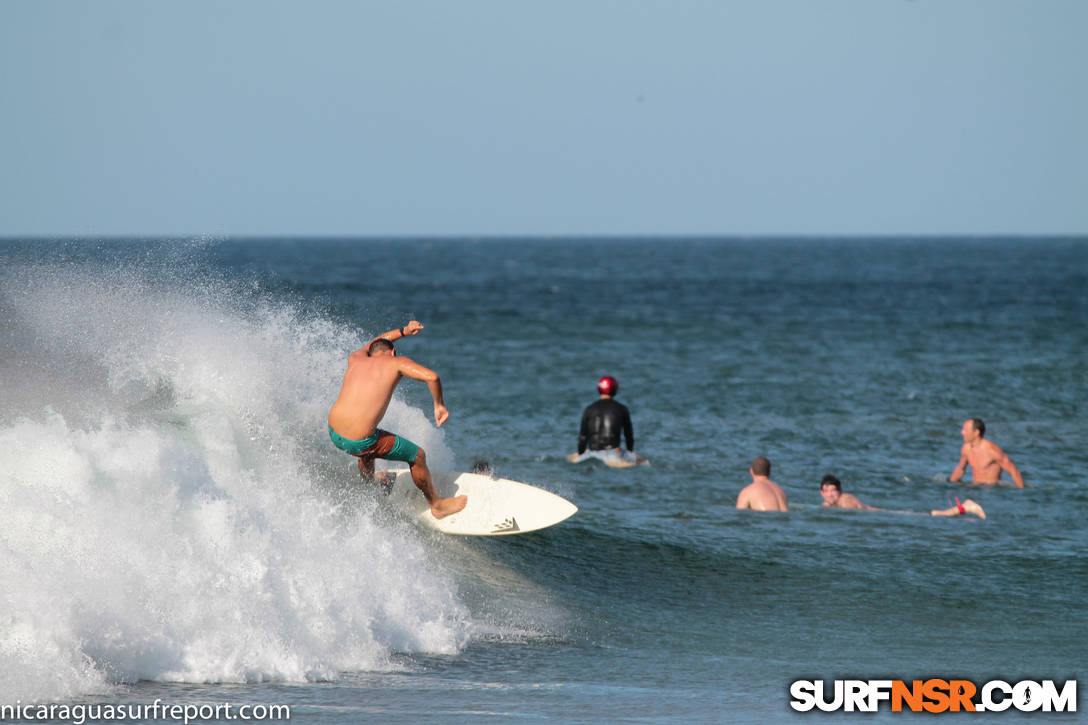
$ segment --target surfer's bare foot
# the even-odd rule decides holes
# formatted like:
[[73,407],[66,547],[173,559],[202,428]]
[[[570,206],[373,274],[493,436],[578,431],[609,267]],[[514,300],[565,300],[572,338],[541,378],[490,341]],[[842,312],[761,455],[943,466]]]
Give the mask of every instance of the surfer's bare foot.
[[430,506],[431,512],[435,519],[440,519],[458,512],[464,509],[467,504],[467,495],[453,496],[455,497],[436,499]]
[[986,515],[982,507],[971,499],[968,499],[963,502],[963,507],[966,512],[974,514],[983,519],[986,519]]

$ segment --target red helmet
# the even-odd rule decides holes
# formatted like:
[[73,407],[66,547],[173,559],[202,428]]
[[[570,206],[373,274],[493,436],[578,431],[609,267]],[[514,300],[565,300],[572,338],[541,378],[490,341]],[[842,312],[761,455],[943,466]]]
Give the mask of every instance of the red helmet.
[[617,380],[608,374],[599,380],[597,386],[598,392],[603,395],[615,396],[618,391],[619,385]]

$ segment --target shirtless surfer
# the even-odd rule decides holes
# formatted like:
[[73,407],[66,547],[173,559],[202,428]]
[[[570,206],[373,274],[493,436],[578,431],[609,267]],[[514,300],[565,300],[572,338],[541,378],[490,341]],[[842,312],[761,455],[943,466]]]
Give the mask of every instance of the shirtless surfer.
[[849,509],[861,509],[875,511],[883,510],[860,503],[861,502],[855,495],[843,492],[841,482],[834,476],[830,474],[824,476],[821,482],[821,495],[824,500],[822,506]]
[[393,340],[420,333],[424,326],[419,321],[410,321],[406,326],[385,333],[349,355],[347,369],[340,392],[328,415],[329,434],[335,446],[359,458],[358,464],[360,472],[365,478],[372,479],[374,475],[374,460],[378,458],[403,461],[409,464],[414,483],[423,493],[435,518],[442,518],[462,510],[468,503],[465,495],[448,498],[438,498],[427,464],[424,451],[415,444],[401,437],[377,428],[387,409],[394,390],[403,376],[427,383],[433,398],[435,422],[440,427],[450,417],[443,400],[441,380],[436,373],[406,357],[397,357]]
[[1001,448],[994,443],[984,438],[985,424],[980,418],[966,420],[961,431],[964,441],[959,462],[949,479],[952,482],[958,482],[962,479],[967,465],[971,465],[973,484],[997,484],[1000,480],[1002,470],[1009,473],[1017,487],[1024,488],[1024,483],[1020,472]]
[[[886,510],[863,504],[857,497],[852,494],[843,492],[841,482],[835,476],[827,474],[821,482],[821,495],[825,501],[821,506],[851,509],[859,509],[871,511],[884,511]],[[962,504],[957,497],[956,506],[942,510],[934,510],[930,511],[930,516],[957,516],[969,513],[985,519],[986,515],[982,507],[970,499],[966,499]]]
[[752,462],[749,472],[752,477],[752,483],[742,489],[738,497],[736,505],[736,509],[751,509],[759,511],[788,511],[787,495],[779,485],[770,480],[771,463],[767,458],[760,456]]

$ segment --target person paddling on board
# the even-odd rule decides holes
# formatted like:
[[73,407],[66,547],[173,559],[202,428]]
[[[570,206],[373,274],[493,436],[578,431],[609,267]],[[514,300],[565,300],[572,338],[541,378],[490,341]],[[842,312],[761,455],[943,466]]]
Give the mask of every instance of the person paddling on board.
[[824,476],[821,482],[821,495],[824,500],[822,506],[850,509],[860,509],[876,511],[882,510],[861,503],[859,499],[852,494],[843,492],[841,482],[834,476],[829,474]]
[[329,434],[335,446],[358,458],[359,471],[365,479],[373,479],[375,458],[408,462],[413,481],[425,497],[435,518],[442,518],[462,510],[468,503],[465,495],[441,499],[436,492],[423,449],[410,441],[376,427],[387,411],[394,390],[404,376],[427,383],[433,398],[435,422],[440,428],[450,415],[444,403],[440,378],[435,372],[406,357],[398,357],[392,341],[419,333],[423,328],[422,323],[412,320],[404,327],[384,333],[370,342],[367,346],[350,354],[341,390],[328,415]]
[[761,511],[788,511],[788,502],[786,493],[779,485],[770,480],[771,464],[767,458],[761,456],[755,459],[750,466],[749,472],[752,477],[752,483],[742,489],[737,498],[736,509],[751,509]]
[[1002,470],[1009,473],[1018,488],[1024,488],[1023,478],[1019,470],[999,446],[985,438],[985,424],[980,418],[966,420],[961,430],[964,441],[959,462],[948,480],[956,483],[962,479],[967,465],[971,465],[973,484],[999,484]]
[[[633,452],[634,444],[633,429],[628,408],[613,398],[618,392],[618,381],[613,376],[607,375],[599,379],[597,387],[600,398],[585,409],[581,421],[577,453],[568,456],[568,460],[575,462],[580,460],[587,449],[594,452],[603,451],[612,451],[621,459],[630,463],[641,464],[646,460]],[[620,447],[621,431],[626,445],[626,454]]]
[[[877,508],[863,504],[852,494],[843,492],[841,482],[834,476],[828,473],[821,482],[821,495],[824,500],[822,506],[829,507],[875,511],[884,511],[884,509]],[[986,514],[980,505],[969,499],[961,503],[956,497],[956,506],[948,509],[931,511],[930,516],[957,516],[971,513],[985,520]]]

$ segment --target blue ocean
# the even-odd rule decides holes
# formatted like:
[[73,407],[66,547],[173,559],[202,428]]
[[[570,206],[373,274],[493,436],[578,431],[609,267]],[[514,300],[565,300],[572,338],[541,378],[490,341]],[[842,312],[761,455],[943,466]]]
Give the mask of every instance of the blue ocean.
[[[789,704],[795,680],[960,678],[974,682],[1088,679],[1088,239],[977,238],[865,239],[636,238],[3,240],[0,250],[0,703],[285,703],[300,723],[736,723],[929,720],[933,715],[796,712]],[[325,421],[351,351],[411,319],[426,327],[397,350],[441,374],[451,419],[436,429],[425,384],[403,381],[383,424],[423,446],[433,469],[463,471],[482,458],[501,476],[540,486],[576,502],[580,512],[554,527],[514,537],[447,537],[398,517],[328,438]],[[564,460],[576,448],[579,419],[605,373],[616,377],[634,423],[635,447],[652,465],[627,469]],[[948,483],[960,455],[962,421],[976,416],[1024,474],[1025,488]],[[734,504],[756,456],[766,456],[791,505],[788,514],[738,511]],[[821,509],[820,479],[829,472],[876,512]],[[971,722],[1074,721],[1079,715],[1008,712],[976,715]],[[930,517],[958,499],[976,500],[988,516]]]

